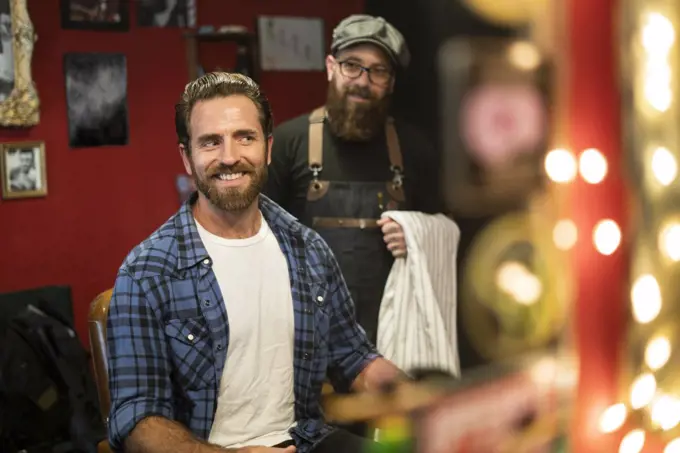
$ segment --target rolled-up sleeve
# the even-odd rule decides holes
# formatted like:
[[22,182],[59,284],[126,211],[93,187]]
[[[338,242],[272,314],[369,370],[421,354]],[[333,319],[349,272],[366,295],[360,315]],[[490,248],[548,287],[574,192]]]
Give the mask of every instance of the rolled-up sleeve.
[[154,415],[174,419],[174,412],[170,376],[171,366],[169,360],[164,332],[157,307],[150,304],[140,283],[122,270],[116,280],[109,309],[107,327],[107,355],[111,406],[108,426],[110,443],[113,451],[122,451],[124,441],[136,425],[145,418]]
[[324,243],[324,253],[328,267],[332,309],[331,317],[329,351],[332,367],[339,373],[342,380],[342,386],[350,386],[367,365],[380,356],[375,347],[368,339],[366,333],[356,320],[354,304],[337,261],[329,247]]

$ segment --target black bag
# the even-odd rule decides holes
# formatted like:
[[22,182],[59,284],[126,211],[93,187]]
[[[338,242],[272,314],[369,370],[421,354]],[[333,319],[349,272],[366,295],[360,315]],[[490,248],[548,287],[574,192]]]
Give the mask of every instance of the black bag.
[[88,354],[83,347],[70,324],[56,313],[50,313],[48,304],[39,304],[39,308],[31,304],[14,318],[0,339],[0,452],[11,453],[22,451],[26,453],[96,453],[97,443],[106,438],[106,430],[100,415],[96,389],[90,369]]

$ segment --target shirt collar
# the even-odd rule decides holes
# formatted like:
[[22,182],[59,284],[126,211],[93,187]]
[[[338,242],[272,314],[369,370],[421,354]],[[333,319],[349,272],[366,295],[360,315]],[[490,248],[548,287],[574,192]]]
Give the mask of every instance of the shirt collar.
[[[175,216],[174,221],[178,246],[178,266],[179,270],[191,267],[210,257],[201,239],[194,218],[192,208],[198,197],[196,191],[182,206]],[[264,218],[271,229],[276,233],[287,233],[291,234],[299,231],[300,225],[296,218],[263,194],[260,194],[258,204]]]

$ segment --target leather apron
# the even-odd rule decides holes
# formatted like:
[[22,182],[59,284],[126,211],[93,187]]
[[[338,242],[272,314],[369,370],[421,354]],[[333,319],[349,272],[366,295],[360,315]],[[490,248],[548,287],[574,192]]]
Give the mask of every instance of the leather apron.
[[394,260],[387,248],[377,222],[384,211],[402,209],[405,200],[403,186],[403,168],[402,157],[393,119],[389,118],[385,128],[390,162],[390,169],[394,177],[388,181],[363,182],[351,181],[328,181],[323,179],[323,129],[326,116],[325,108],[321,107],[310,114],[308,162],[313,176],[308,189],[305,214],[306,222],[321,235],[333,251],[341,269],[355,305],[358,322],[365,330],[370,340],[375,344],[376,340],[379,309],[385,285]]

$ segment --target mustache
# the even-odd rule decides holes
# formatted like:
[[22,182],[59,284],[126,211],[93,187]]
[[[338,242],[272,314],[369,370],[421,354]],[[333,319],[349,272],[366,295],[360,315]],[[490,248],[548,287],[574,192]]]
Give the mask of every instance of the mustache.
[[357,96],[369,100],[373,100],[374,98],[369,88],[365,86],[351,86],[346,89],[344,97],[346,98],[351,95]]
[[208,176],[211,177],[224,173],[224,174],[243,173],[249,173],[255,170],[252,166],[242,162],[236,164],[231,166],[224,164],[220,164],[212,169],[208,172]]

